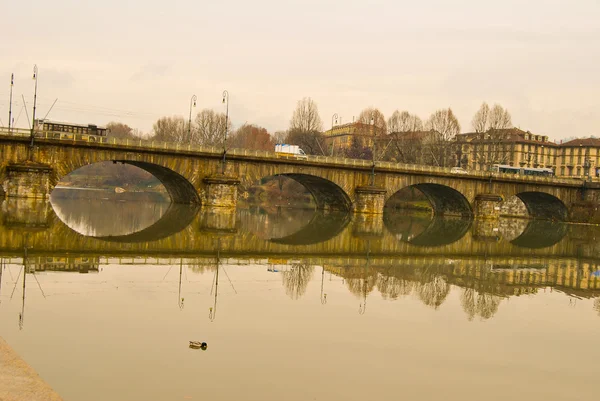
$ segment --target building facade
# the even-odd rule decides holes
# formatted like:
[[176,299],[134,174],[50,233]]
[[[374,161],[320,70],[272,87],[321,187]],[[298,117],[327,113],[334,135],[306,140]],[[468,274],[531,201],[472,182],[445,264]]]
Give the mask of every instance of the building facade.
[[495,164],[532,168],[552,168],[556,176],[591,179],[600,177],[600,139],[594,138],[575,139],[564,143],[556,143],[549,140],[547,136],[536,134],[516,128],[491,130],[481,133],[468,133],[456,135],[454,142],[455,161],[457,166],[472,170],[487,171]]

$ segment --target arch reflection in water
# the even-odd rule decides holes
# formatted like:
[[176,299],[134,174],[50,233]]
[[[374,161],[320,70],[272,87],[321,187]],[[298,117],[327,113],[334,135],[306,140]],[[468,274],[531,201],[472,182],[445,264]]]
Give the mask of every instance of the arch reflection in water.
[[332,239],[341,233],[352,219],[349,212],[284,208],[278,207],[273,209],[261,208],[254,208],[241,213],[242,229],[250,231],[260,238],[279,244],[292,245],[304,245],[317,244]]
[[519,247],[528,248],[537,248],[535,249],[550,247],[556,244],[564,238],[568,230],[568,225],[560,221],[538,220],[531,220],[520,235],[511,241],[512,244]]
[[179,232],[185,228],[192,222],[200,207],[194,204],[190,205],[156,202],[136,202],[132,201],[120,202],[97,200],[71,199],[59,199],[52,200],[52,206],[56,214],[63,223],[73,230],[83,235],[100,239],[118,242],[137,242],[152,241],[168,237]]
[[402,213],[385,211],[384,216],[384,224],[389,231],[401,240],[417,246],[441,246],[450,244],[459,240],[469,231],[473,219],[467,218],[434,215]]

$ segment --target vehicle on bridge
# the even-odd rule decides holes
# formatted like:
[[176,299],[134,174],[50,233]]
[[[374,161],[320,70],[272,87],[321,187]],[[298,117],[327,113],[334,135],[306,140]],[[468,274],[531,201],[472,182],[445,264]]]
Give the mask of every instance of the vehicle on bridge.
[[300,147],[296,145],[282,144],[275,144],[275,153],[279,156],[291,157],[298,159],[307,159],[307,155]]
[[75,124],[71,123],[54,121],[44,119],[36,120],[35,129],[38,132],[45,132],[62,133],[73,134],[90,135],[102,137],[106,137],[109,131],[107,128],[91,124],[86,125],[82,124]]
[[510,174],[514,174],[532,176],[545,176],[550,177],[555,175],[553,169],[547,168],[534,168],[518,167],[507,165],[494,164],[491,169],[491,171],[499,173]]

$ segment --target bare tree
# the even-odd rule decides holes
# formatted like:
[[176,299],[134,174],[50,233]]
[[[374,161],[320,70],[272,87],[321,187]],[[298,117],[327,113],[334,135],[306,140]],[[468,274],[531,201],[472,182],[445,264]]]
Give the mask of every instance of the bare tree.
[[373,129],[369,128],[365,129],[369,132],[364,132],[364,134],[375,135],[383,135],[387,133],[387,125],[386,120],[382,112],[376,108],[370,107],[362,110],[358,118],[358,122],[363,124],[363,126],[372,126]]
[[459,123],[457,119],[450,108],[446,109],[438,110],[431,115],[427,121],[425,125],[426,129],[433,130],[439,133],[444,140],[449,140],[453,139],[456,134],[460,133],[461,128]]
[[282,144],[286,142],[286,140],[288,133],[285,131],[276,131],[275,133],[271,134],[273,138],[273,141],[277,144]]
[[284,287],[288,296],[295,300],[302,296],[306,291],[309,282],[313,275],[314,267],[305,263],[296,263],[288,270],[283,272],[282,276]]
[[423,131],[423,122],[418,116],[410,114],[408,111],[402,111],[396,110],[388,120],[387,125],[389,133],[400,132],[406,132]]
[[474,116],[472,120],[472,127],[475,132],[480,133],[484,132],[488,129],[490,113],[490,109],[486,102],[483,102],[479,109]]
[[293,145],[297,145],[304,150],[306,154],[315,155],[325,155],[326,144],[324,135],[318,131],[303,131],[299,129],[291,129],[288,133],[285,142]]
[[185,141],[187,137],[186,123],[183,117],[175,116],[173,117],[161,117],[153,126],[153,135],[152,139],[155,140],[167,142],[177,142],[181,143]]
[[495,104],[491,110],[489,114],[489,129],[500,129],[511,128],[512,124],[511,114],[508,111],[498,104]]
[[460,124],[450,108],[446,109],[438,110],[432,114],[425,124],[426,129],[433,131],[428,140],[428,148],[435,165],[444,167],[450,165],[453,158],[451,154],[451,148],[450,144],[456,134],[460,133]]
[[290,123],[290,130],[298,130],[304,132],[322,132],[322,122],[318,110],[317,104],[310,98],[305,98],[297,102],[297,106],[293,113]]
[[[192,129],[192,142],[207,146],[222,146],[224,140],[227,127],[226,126],[226,117],[224,113],[218,113],[210,109],[204,109],[196,115]],[[227,124],[231,129],[231,123],[229,122]]]

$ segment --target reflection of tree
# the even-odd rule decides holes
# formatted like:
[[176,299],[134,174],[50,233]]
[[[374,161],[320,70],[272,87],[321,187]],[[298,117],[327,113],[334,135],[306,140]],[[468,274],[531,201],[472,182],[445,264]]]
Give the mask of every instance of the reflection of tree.
[[299,263],[297,264],[293,264],[289,270],[284,271],[282,275],[283,279],[283,283],[287,295],[294,300],[300,298],[306,291],[309,282],[312,277],[315,268],[305,263]]
[[[374,274],[365,271],[364,275],[361,277],[345,277],[346,284],[351,293],[359,297],[364,297],[372,292],[375,287],[377,280]],[[364,268],[359,268],[362,270]]]
[[414,286],[414,282],[405,279],[389,276],[379,274],[377,278],[377,287],[381,294],[384,299],[396,299],[401,296],[409,295],[413,290]]
[[470,322],[477,315],[484,319],[488,319],[494,316],[498,309],[501,299],[499,296],[488,293],[484,293],[478,292],[474,289],[466,287],[461,295],[461,302],[463,309],[467,315]]
[[594,300],[594,309],[598,314],[600,317],[600,297]]
[[425,305],[433,307],[434,309],[438,309],[445,300],[450,291],[450,286],[442,276],[435,276],[430,280],[417,283],[416,292],[421,300]]

